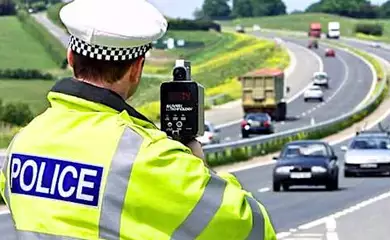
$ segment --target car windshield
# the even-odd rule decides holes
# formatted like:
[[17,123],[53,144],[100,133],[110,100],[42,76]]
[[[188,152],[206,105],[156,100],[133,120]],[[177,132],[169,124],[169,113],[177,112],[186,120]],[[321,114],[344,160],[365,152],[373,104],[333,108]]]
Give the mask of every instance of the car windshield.
[[264,114],[254,114],[252,115],[253,114],[246,116],[247,121],[248,120],[257,121],[264,121],[268,120],[268,115]]
[[314,77],[317,79],[321,79],[319,80],[326,79],[327,78],[325,74],[319,74]]
[[390,143],[390,141],[388,138],[382,137],[381,138],[377,137],[364,137],[366,138],[359,137],[361,138],[354,139],[350,145],[350,149],[387,149],[387,147]]
[[301,143],[299,144],[291,144],[286,146],[282,153],[282,158],[286,159],[290,158],[303,157],[327,157],[328,155],[327,150],[325,145],[320,143]]

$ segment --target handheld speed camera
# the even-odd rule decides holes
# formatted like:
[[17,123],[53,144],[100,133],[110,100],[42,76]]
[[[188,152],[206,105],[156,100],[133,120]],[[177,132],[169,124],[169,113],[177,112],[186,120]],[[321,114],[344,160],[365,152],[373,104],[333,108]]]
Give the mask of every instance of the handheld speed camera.
[[178,141],[185,143],[195,138],[204,134],[204,90],[203,86],[191,80],[191,65],[189,61],[183,60],[176,60],[176,63],[173,69],[173,81],[163,82],[160,88],[160,98],[161,106],[160,110],[161,116],[161,130],[167,133],[167,135]]

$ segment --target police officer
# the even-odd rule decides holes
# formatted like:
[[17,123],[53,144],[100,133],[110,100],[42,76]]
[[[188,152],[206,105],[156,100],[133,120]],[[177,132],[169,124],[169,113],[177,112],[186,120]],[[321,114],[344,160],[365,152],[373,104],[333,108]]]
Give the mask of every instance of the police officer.
[[47,95],[51,106],[16,135],[7,152],[7,158],[1,176],[0,188],[15,224],[17,238],[22,239],[121,239],[147,240],[184,239],[236,240],[243,239],[276,240],[275,232],[265,208],[249,193],[244,190],[234,176],[229,174],[217,174],[207,168],[201,158],[203,153],[198,142],[191,142],[186,146],[170,139],[151,122],[124,101],[134,94],[140,82],[145,56],[153,41],[163,36],[167,29],[167,23],[163,15],[145,0],[75,0],[61,9],[60,17],[71,35],[67,59],[74,72],[74,78],[58,81]]

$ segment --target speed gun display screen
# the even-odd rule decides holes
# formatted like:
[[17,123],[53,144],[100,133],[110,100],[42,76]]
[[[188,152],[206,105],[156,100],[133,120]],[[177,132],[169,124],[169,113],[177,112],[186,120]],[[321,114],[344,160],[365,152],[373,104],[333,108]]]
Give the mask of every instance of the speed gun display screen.
[[168,100],[169,102],[173,102],[180,101],[178,102],[185,101],[193,101],[193,97],[191,92],[187,91],[181,91],[179,92],[169,92],[168,95]]

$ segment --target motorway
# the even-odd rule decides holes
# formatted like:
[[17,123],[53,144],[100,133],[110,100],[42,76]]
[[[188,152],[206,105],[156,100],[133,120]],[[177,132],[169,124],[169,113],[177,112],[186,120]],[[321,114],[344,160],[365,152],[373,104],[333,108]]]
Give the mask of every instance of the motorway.
[[[274,164],[266,165],[233,173],[238,177],[244,188],[253,193],[267,208],[279,233],[287,232],[291,229],[295,229],[299,226],[342,210],[347,207],[352,206],[358,203],[386,192],[390,190],[390,183],[387,179],[379,178],[349,178],[347,179],[343,177],[343,155],[339,147],[347,144],[349,140],[332,145],[339,158],[340,170],[339,182],[340,186],[340,190],[336,191],[326,191],[320,187],[318,188],[301,188],[297,189],[293,187],[290,192],[285,192],[275,193],[271,191],[272,187],[272,172]],[[383,121],[390,125],[390,116]]]
[[[314,50],[321,58],[324,65],[324,69],[330,77],[330,89],[325,91],[325,100],[323,103],[313,102],[304,102],[302,95],[290,102],[287,107],[288,117],[287,121],[274,124],[277,132],[279,132],[309,125],[314,119],[314,122],[320,122],[331,119],[351,111],[363,101],[371,90],[374,76],[368,65],[364,61],[352,54],[341,50],[336,49],[336,58],[325,58],[324,55],[325,50],[320,45],[320,49]],[[224,142],[239,140],[241,137],[240,123],[221,127],[221,138]],[[307,46],[307,41],[285,37],[281,37],[285,40],[303,46]],[[233,111],[242,111],[240,110],[231,110],[233,115]]]

